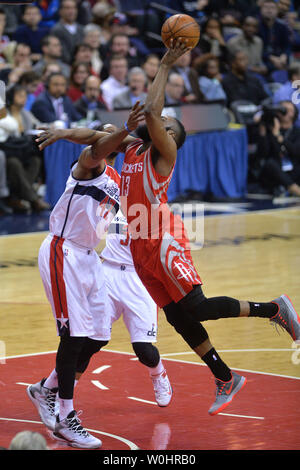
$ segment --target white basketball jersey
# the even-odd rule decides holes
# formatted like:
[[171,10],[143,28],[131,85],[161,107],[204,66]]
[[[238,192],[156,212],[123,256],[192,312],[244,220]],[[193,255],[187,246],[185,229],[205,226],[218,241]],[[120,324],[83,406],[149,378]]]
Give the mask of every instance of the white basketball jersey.
[[106,246],[101,253],[101,257],[107,261],[114,264],[123,265],[133,265],[133,261],[130,248],[130,244],[131,240],[129,236],[128,225],[126,219],[123,215],[121,211],[119,211],[109,226],[108,231],[106,237]]
[[[65,190],[55,206],[50,217],[49,228],[51,233],[84,247],[94,249],[98,244],[119,209],[119,189],[120,177],[117,171],[107,165],[102,174],[96,178],[88,180],[78,180],[74,178],[71,171],[70,175],[67,181]],[[76,166],[71,169],[74,170]]]

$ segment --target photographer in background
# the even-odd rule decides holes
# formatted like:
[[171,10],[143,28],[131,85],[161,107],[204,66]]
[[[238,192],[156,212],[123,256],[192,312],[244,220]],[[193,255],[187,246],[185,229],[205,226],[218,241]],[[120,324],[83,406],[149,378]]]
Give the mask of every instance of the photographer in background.
[[284,187],[291,195],[300,197],[300,129],[295,126],[298,116],[298,111],[295,105],[290,101],[281,101],[277,107],[269,107],[264,109],[261,119],[258,125],[257,148],[255,163],[259,171],[259,179],[263,187],[276,194],[280,187]]

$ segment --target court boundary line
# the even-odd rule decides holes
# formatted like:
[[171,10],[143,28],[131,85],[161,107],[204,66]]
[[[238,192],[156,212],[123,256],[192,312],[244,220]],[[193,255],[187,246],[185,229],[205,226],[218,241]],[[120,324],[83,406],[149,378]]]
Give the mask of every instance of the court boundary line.
[[[233,370],[261,375],[273,376],[283,378],[293,379],[296,380],[300,380],[300,377],[291,376],[287,375],[279,374],[268,372],[255,371],[246,369],[237,368],[233,367]],[[19,355],[0,357],[0,361],[4,361],[8,359],[12,359],[35,356],[51,354],[56,354],[58,350],[54,350],[50,351],[46,351],[37,353],[28,353]],[[191,364],[200,366],[207,367],[206,365],[199,362],[191,361],[187,361],[178,359],[168,358],[162,355],[164,361],[166,360],[172,362],[177,362],[185,364]],[[132,356],[136,357],[134,353],[129,352],[112,350],[108,349],[103,349],[102,351],[110,352],[111,353],[125,355]],[[4,364],[0,362],[0,366]]]

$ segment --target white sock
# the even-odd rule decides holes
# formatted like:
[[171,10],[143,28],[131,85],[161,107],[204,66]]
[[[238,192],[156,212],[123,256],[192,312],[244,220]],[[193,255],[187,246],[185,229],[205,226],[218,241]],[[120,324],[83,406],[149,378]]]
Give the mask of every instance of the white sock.
[[70,412],[74,410],[73,403],[73,399],[63,399],[59,398],[59,420],[61,421],[67,417]]
[[154,367],[150,368],[149,366],[148,370],[149,369],[150,376],[158,375],[162,373],[165,369],[163,365],[161,360],[160,360],[157,366],[153,368]]
[[58,382],[56,370],[54,369],[44,383],[43,386],[49,389],[57,388],[58,386]]

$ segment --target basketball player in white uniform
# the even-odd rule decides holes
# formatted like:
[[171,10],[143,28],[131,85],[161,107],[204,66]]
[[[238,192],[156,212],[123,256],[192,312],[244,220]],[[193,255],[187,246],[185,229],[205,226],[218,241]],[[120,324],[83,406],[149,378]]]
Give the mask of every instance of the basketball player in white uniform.
[[[95,338],[104,346],[111,339],[111,330],[113,323],[123,315],[124,322],[129,332],[133,349],[140,362],[148,367],[149,373],[153,384],[156,403],[163,408],[170,403],[172,396],[172,389],[165,369],[162,363],[158,349],[153,345],[157,340],[157,326],[158,308],[143,284],[135,270],[130,248],[130,240],[127,222],[120,210],[109,226],[106,238],[106,246],[101,253],[107,293],[107,303],[105,307],[105,316],[110,318],[109,330],[104,323],[102,334]],[[81,364],[82,369],[77,368],[76,379],[78,380],[89,364]],[[112,133],[116,130],[115,126],[108,124],[99,129]],[[113,167],[116,154],[113,154],[106,158],[107,163]]]
[[[105,158],[112,152],[111,139],[107,142],[109,134],[88,129],[66,129],[53,133],[45,131],[37,140],[41,149],[59,139],[65,139],[76,143],[89,145],[82,151],[78,161],[72,169],[63,194],[52,211],[50,218],[50,232],[42,244],[39,253],[39,267],[46,294],[52,308],[60,341],[56,357],[56,364],[49,376],[36,384],[28,387],[27,392],[29,397],[38,409],[41,419],[48,428],[53,431],[53,437],[75,447],[86,448],[97,448],[102,445],[101,441],[88,433],[81,425],[73,404],[74,384],[77,367],[89,360],[90,356],[100,349],[101,343],[93,338],[109,328],[110,318],[105,315],[106,291],[104,279],[103,266],[95,250],[103,234],[119,208],[119,175],[114,169],[106,165]],[[114,132],[114,143],[121,143],[125,141],[129,133],[136,128],[143,117],[143,108],[138,103],[132,108],[127,122],[124,127]],[[55,403],[58,390],[59,414],[55,415]]]

